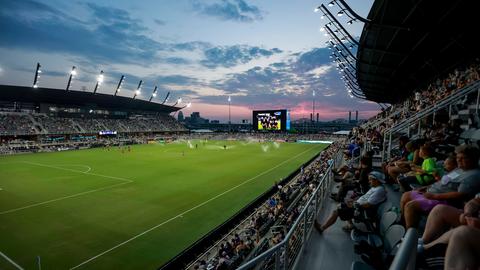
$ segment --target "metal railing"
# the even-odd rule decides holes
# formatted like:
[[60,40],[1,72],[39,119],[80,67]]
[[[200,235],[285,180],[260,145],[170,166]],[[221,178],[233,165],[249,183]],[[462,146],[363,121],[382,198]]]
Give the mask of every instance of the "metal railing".
[[478,111],[480,92],[480,81],[477,81],[459,90],[438,102],[424,109],[405,119],[399,123],[386,130],[384,133],[383,148],[382,157],[382,161],[388,160],[391,154],[392,138],[392,134],[407,129],[407,135],[410,136],[410,127],[415,124],[418,124],[418,131],[420,134],[421,126],[421,121],[427,117],[431,115],[435,116],[436,112],[445,108],[449,107],[449,115],[451,112],[451,106],[457,103],[461,99],[477,91],[476,107]]
[[294,269],[299,260],[311,233],[318,212],[322,207],[324,201],[329,193],[330,185],[333,178],[333,169],[337,164],[341,164],[342,152],[340,151],[335,154],[332,162],[321,179],[317,188],[316,188],[283,240],[258,256],[237,268],[241,270],[252,269],[270,269],[281,270]]
[[459,99],[476,91],[479,91],[480,81],[471,84],[459,90],[438,102],[429,107],[424,109],[394,126],[393,126],[388,130],[391,132],[397,131],[405,128],[413,122],[416,122],[434,113],[439,110],[443,109],[452,104],[458,102]]
[[415,228],[408,229],[400,246],[389,269],[390,270],[413,270],[415,269],[417,249],[418,236],[417,231]]

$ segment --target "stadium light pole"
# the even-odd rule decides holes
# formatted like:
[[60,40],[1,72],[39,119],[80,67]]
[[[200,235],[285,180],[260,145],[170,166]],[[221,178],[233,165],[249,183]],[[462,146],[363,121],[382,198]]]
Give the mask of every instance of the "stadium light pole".
[[137,95],[139,95],[141,93],[141,89],[143,82],[141,79],[134,94],[133,99],[135,99]]
[[181,103],[182,102],[182,98],[178,98],[177,101],[171,106],[176,106],[176,105]]
[[93,93],[95,94],[97,91],[100,85],[103,83],[104,79],[103,70],[101,70],[101,71],[98,77],[97,76],[97,80]]
[[77,67],[73,66],[71,71],[70,74],[66,89],[66,91],[69,91],[71,85],[72,79],[75,78],[73,77],[77,75],[76,68]]
[[39,64],[37,61],[37,64],[35,74],[33,85],[33,88],[38,88],[39,79],[40,77],[40,73],[42,72],[40,68],[41,68],[40,62]]
[[228,98],[229,118],[228,125],[229,129],[229,134],[231,131],[231,96],[229,96]]
[[313,90],[312,97],[312,122],[315,122],[315,90]]
[[161,104],[165,104],[168,100],[170,93],[171,92],[167,92],[167,94],[164,100]]
[[117,96],[117,93],[120,92],[122,85],[125,79],[125,77],[126,76],[122,75],[115,91],[114,96]]
[[149,102],[151,102],[153,98],[157,96],[156,91],[157,93],[157,87],[156,85],[149,100]]

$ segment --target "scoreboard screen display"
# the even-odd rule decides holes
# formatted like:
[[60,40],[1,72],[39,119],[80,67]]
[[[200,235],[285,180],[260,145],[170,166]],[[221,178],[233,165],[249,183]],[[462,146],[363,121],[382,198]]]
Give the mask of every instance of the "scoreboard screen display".
[[259,131],[285,131],[290,129],[290,121],[289,112],[286,110],[267,110],[263,111],[253,111],[253,119],[252,121],[253,125],[253,129]]

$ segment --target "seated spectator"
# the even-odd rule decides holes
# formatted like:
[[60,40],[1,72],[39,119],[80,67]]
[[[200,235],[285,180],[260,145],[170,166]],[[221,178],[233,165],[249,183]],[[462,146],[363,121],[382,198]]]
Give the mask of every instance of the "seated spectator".
[[428,216],[426,225],[425,230],[421,239],[420,243],[425,245],[425,248],[428,248],[427,244],[434,243],[434,239],[439,239],[442,235],[452,227],[456,227],[467,224],[466,217],[469,217],[478,215],[480,211],[480,192],[475,198],[467,202],[464,207],[463,211],[452,206],[446,205],[439,205],[433,208]]
[[428,217],[427,224],[423,237],[419,241],[419,251],[429,251],[435,247],[442,248],[442,244],[447,246],[445,256],[445,269],[477,269],[480,265],[480,245],[480,192],[476,197],[465,204],[463,214],[462,211],[453,207],[444,205],[440,205],[434,208]]
[[445,257],[445,269],[480,269],[480,217],[468,217],[467,226],[463,225],[451,230],[451,232]]
[[386,199],[386,190],[382,184],[385,183],[384,175],[377,171],[372,171],[369,175],[369,180],[371,187],[366,194],[358,198],[356,201],[350,198],[345,199],[345,202],[341,203],[337,209],[338,210],[334,210],[325,223],[322,225],[316,220],[314,224],[315,228],[321,233],[329,227],[335,223],[338,218],[342,220],[347,221],[347,225],[342,228],[346,231],[350,231],[353,227],[352,220],[354,216],[354,204],[362,209],[371,210],[368,212],[373,212],[378,205]]
[[411,190],[411,184],[424,186],[430,184],[434,179],[434,174],[437,171],[436,162],[433,158],[433,149],[427,145],[423,145],[420,149],[420,156],[423,160],[422,167],[412,166],[412,172],[408,174],[409,176],[398,179],[399,183],[405,192]]
[[[435,206],[439,204],[448,204],[448,199],[455,199],[463,197],[465,195],[460,190],[461,183],[465,179],[461,175],[463,171],[461,168],[457,168],[457,163],[455,157],[451,156],[444,163],[445,171],[447,172],[440,180],[429,186],[420,188],[412,191],[406,192],[402,195],[400,206],[407,228],[416,227],[421,214],[427,213]],[[433,197],[438,199],[429,199]],[[464,167],[463,162],[461,167]]]
[[372,170],[372,158],[369,156],[363,156],[360,160],[360,167],[355,174],[356,180],[349,180],[352,178],[344,178],[341,184],[337,193],[335,194],[331,194],[331,198],[337,201],[342,200],[346,195],[348,191],[356,189],[360,190],[362,194],[367,192],[369,184],[369,180],[368,179],[369,175]]
[[386,171],[391,179],[396,181],[398,176],[403,173],[406,173],[412,170],[412,166],[421,164],[422,160],[419,154],[419,148],[415,142],[408,142],[405,146],[406,154],[406,158],[395,161],[389,166],[387,166]]

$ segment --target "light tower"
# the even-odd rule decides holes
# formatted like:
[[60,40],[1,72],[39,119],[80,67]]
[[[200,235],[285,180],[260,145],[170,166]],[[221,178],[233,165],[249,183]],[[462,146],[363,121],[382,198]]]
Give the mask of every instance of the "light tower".
[[157,93],[157,87],[156,85],[149,100],[150,103],[152,99],[157,96],[156,91]]
[[229,133],[231,130],[231,96],[229,96],[228,98],[229,118],[228,125],[229,129]]
[[33,88],[38,88],[39,79],[40,77],[40,73],[42,72],[40,68],[41,68],[41,67],[40,63],[37,62],[36,70],[33,84]]
[[122,75],[115,91],[114,96],[117,96],[118,92],[120,92],[122,85],[125,79],[125,77],[126,76]]
[[101,70],[101,71],[98,77],[97,76],[97,80],[93,93],[95,94],[102,83],[103,83],[104,79],[103,70]]
[[77,75],[76,68],[77,67],[73,66],[71,71],[70,74],[66,89],[66,91],[69,91],[71,85],[72,79],[75,78],[73,77]]
[[139,95],[141,93],[141,89],[143,82],[141,79],[134,94],[133,99],[135,99],[137,95]]

